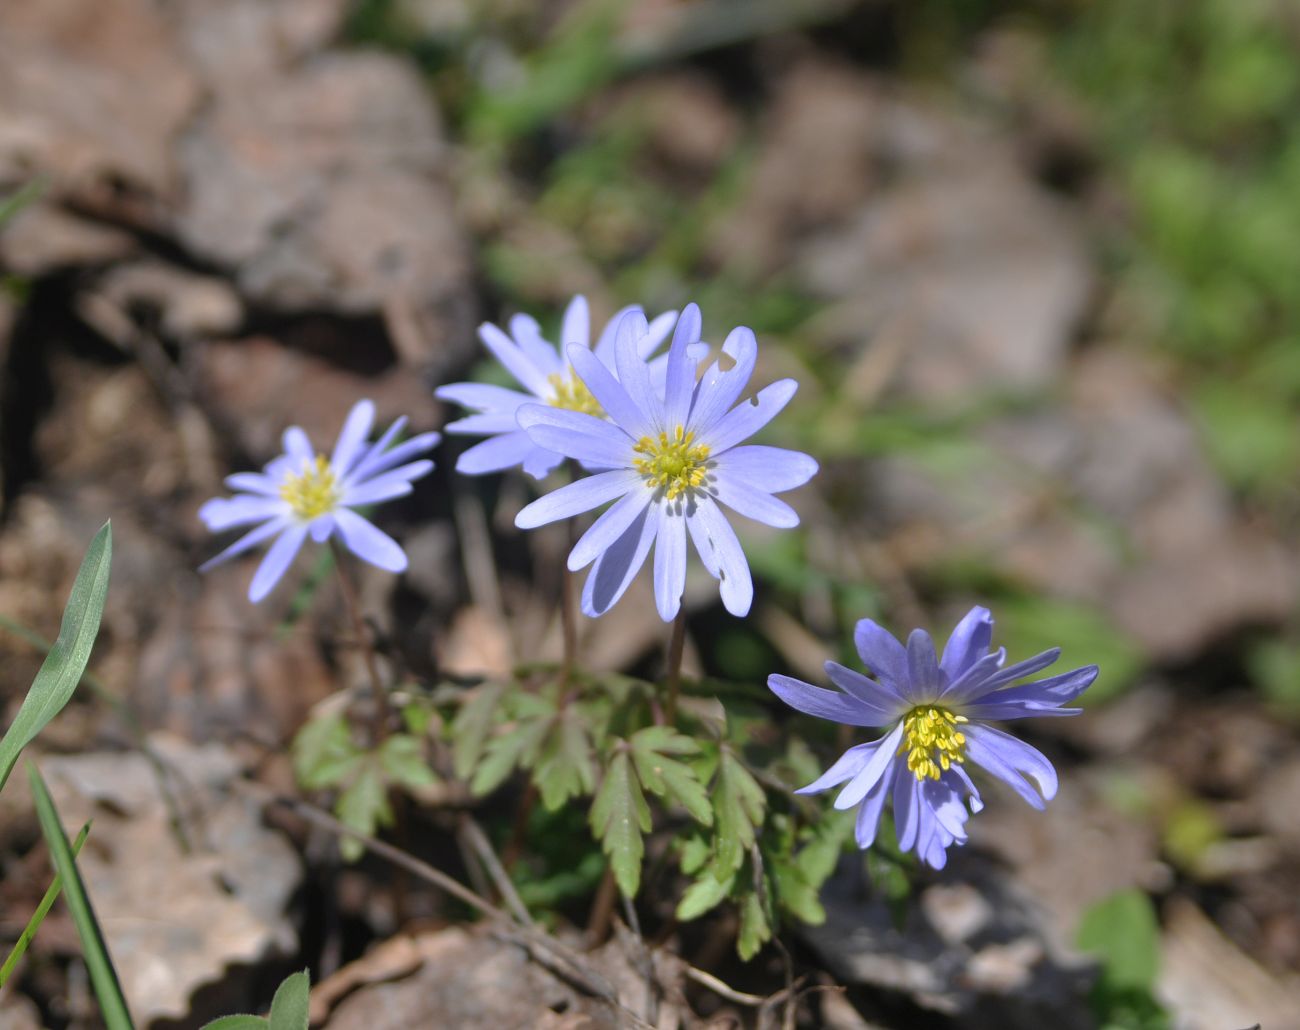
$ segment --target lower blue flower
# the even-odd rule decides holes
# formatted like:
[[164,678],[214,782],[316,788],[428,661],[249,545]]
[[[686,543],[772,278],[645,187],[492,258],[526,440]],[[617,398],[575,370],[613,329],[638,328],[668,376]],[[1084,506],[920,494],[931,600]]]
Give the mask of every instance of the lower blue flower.
[[981,797],[966,768],[975,764],[1005,782],[1038,810],[1056,795],[1057,776],[1049,760],[1035,748],[985,722],[1078,714],[1082,709],[1061,707],[1081,695],[1097,677],[1097,666],[1088,666],[1049,678],[1016,685],[1021,680],[1053,664],[1061,652],[1056,648],[1004,669],[1005,649],[990,650],[994,620],[987,608],[975,607],[956,625],[939,659],[928,632],[914,629],[905,646],[872,620],[860,620],[855,630],[855,646],[874,679],[831,661],[826,663],[827,674],[839,690],[827,690],[787,676],[769,676],[768,687],[795,710],[852,726],[890,728],[882,738],[850,748],[822,776],[796,793],[816,793],[845,784],[833,805],[840,810],[858,807],[855,837],[863,849],[874,843],[884,806],[892,799],[898,845],[935,869],[945,866],[947,847],[967,842],[966,821],[983,807]]

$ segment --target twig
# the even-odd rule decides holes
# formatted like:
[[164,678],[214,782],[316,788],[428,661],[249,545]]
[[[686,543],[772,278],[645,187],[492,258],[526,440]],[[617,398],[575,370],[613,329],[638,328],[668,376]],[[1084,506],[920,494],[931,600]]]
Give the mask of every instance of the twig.
[[645,983],[646,996],[645,1003],[645,1019],[652,1024],[657,1022],[659,1014],[659,995],[654,973],[653,961],[642,932],[637,912],[633,900],[620,893],[626,920],[636,941],[637,957]]
[[476,821],[467,813],[460,813],[460,830],[491,878],[498,892],[518,922],[524,925],[533,926],[533,921],[485,833]]
[[712,974],[687,964],[684,968],[685,976],[720,996],[735,1003],[754,1007],[762,1005],[770,999],[765,997],[739,991],[729,986],[723,981]]
[[328,542],[334,560],[344,604],[360,647],[371,684],[375,709],[373,723],[374,743],[381,744],[386,736],[387,722],[387,696],[378,667],[373,640],[363,619],[355,589],[347,572],[343,550],[332,534]]
[[617,888],[612,865],[607,865],[605,872],[597,891],[588,920],[586,936],[588,946],[593,947],[601,942],[607,933],[614,905]]

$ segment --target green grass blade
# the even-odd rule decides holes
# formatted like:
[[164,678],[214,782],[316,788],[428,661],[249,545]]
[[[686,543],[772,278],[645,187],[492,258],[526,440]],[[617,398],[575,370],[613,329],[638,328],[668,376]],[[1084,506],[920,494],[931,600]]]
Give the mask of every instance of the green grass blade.
[[106,1027],[110,1030],[133,1030],[133,1026],[111,958],[96,919],[55,806],[41,775],[34,765],[28,763],[28,772],[38,818],[49,848],[53,864],[62,881],[66,902],[73,917],[82,945],[84,957]]
[[[62,889],[62,878],[57,873],[31,918],[0,969],[0,989],[7,981],[23,956],[52,905]],[[88,821],[83,827],[72,845],[72,853],[74,857],[78,854],[88,834],[91,825]]]
[[269,1015],[270,1030],[308,1030],[309,1014],[310,979],[307,971],[303,970],[286,978],[275,993]]
[[68,702],[84,672],[100,625],[108,585],[111,560],[111,526],[106,522],[90,545],[77,576],[64,612],[60,630],[14,720],[0,742],[0,789],[7,780],[21,751]]
[[40,197],[44,192],[48,184],[45,179],[39,178],[31,181],[4,199],[0,200],[0,226],[26,206]]

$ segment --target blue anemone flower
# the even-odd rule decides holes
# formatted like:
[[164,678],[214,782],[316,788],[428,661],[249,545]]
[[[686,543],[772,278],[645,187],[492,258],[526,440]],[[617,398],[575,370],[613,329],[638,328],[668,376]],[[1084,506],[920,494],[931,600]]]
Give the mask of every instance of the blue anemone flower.
[[283,433],[284,452],[266,465],[261,473],[235,473],[224,481],[237,495],[208,500],[197,513],[212,533],[255,524],[260,524],[199,568],[203,572],[275,537],[252,580],[248,597],[256,604],[274,588],[308,536],[320,544],[336,532],[346,547],[363,560],[389,571],[402,572],[407,566],[406,554],[393,539],[353,510],[411,493],[411,482],[428,474],[435,466],[430,459],[409,460],[432,449],[440,439],[438,432],[424,433],[394,445],[407,420],[399,417],[374,445],[367,444],[376,410],[372,402],[364,399],[352,407],[330,457],[316,453],[303,429],[294,425]]
[[567,354],[576,374],[609,419],[543,404],[520,407],[517,419],[535,445],[574,459],[595,474],[562,487],[521,509],[515,524],[527,529],[576,515],[614,501],[579,539],[567,559],[570,571],[592,566],[583,590],[582,609],[589,617],[603,614],[620,598],[654,547],[654,585],[658,613],[665,622],[676,618],[685,586],[688,535],[708,572],[718,581],[726,610],[739,617],[749,611],[753,591],[748,562],[721,506],[771,526],[788,528],[799,524],[796,512],[772,494],[802,486],[819,469],[809,455],[774,447],[738,446],[782,410],[798,387],[790,378],[769,385],[748,402],[738,403],[750,380],[758,352],[753,332],[744,326],[731,331],[722,348],[728,365],[715,361],[696,382],[701,321],[698,306],[690,304],[677,319],[661,389],[645,361],[643,341],[649,329],[643,315],[635,311],[621,318],[615,336],[613,370],[586,348],[571,346]]
[[1003,669],[1006,649],[990,650],[994,620],[988,609],[976,606],[955,627],[939,659],[929,633],[916,628],[904,646],[875,622],[865,618],[856,625],[855,643],[861,659],[874,674],[874,679],[834,662],[826,662],[826,672],[839,691],[823,689],[784,675],[770,675],[767,686],[792,708],[821,718],[853,726],[891,728],[881,739],[851,747],[820,778],[795,793],[816,793],[847,783],[833,805],[842,810],[857,806],[856,841],[862,849],[873,844],[884,805],[892,797],[898,845],[937,870],[945,865],[947,846],[965,844],[967,818],[983,804],[966,768],[966,759],[1008,784],[1032,806],[1041,810],[1057,792],[1058,780],[1051,762],[1037,749],[984,722],[1079,714],[1081,709],[1060,707],[1081,695],[1099,674],[1097,666],[1088,666],[1042,680],[1015,685],[1018,681],[1053,664],[1061,653],[1058,647]]
[[[601,406],[574,371],[565,349],[573,346],[592,351],[608,370],[615,371],[614,342],[616,329],[625,315],[642,310],[634,305],[624,308],[607,323],[593,349],[590,345],[590,316],[586,298],[577,294],[565,310],[558,347],[545,339],[536,320],[520,313],[509,321],[509,334],[489,322],[479,326],[479,337],[495,359],[528,393],[499,386],[472,382],[445,385],[435,390],[435,397],[475,410],[474,414],[445,425],[448,434],[488,436],[458,456],[456,471],[473,476],[497,472],[517,466],[536,479],[542,479],[564,460],[564,455],[537,445],[520,427],[515,416],[523,405],[540,402],[561,409],[601,417]],[[639,342],[641,358],[648,358],[670,332],[677,313],[670,311],[655,318]],[[662,384],[665,359],[652,363]]]

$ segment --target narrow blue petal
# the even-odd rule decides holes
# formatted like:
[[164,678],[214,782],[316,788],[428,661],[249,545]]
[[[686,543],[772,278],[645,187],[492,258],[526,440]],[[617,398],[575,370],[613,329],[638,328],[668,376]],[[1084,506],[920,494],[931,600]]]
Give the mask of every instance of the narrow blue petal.
[[673,505],[660,502],[654,506],[659,510],[651,513],[651,517],[659,516],[659,527],[655,542],[654,571],[654,588],[657,608],[660,618],[665,622],[671,622],[677,617],[685,587],[687,550],[686,537],[686,515]]
[[[522,429],[482,441],[459,455],[455,470],[466,475],[479,475],[497,472],[520,465],[534,451],[540,450]],[[563,461],[562,456],[556,455],[556,462]]]
[[691,345],[699,341],[701,328],[701,319],[699,307],[692,303],[684,308],[677,322],[669,352],[664,393],[665,425],[670,428],[686,424],[689,413],[696,380],[696,364],[689,355]]
[[959,676],[946,685],[939,696],[950,704],[961,704],[967,698],[980,695],[987,691],[986,682],[996,674],[1005,660],[1005,648],[998,648],[975,661]]
[[1056,773],[1049,760],[1038,750],[1011,735],[991,727],[972,724],[964,728],[966,754],[968,758],[1015,789],[1032,806],[1041,810],[1055,795],[1058,785]]
[[639,485],[640,475],[634,471],[616,470],[584,478],[560,487],[525,506],[516,517],[515,523],[518,528],[530,529],[591,510],[617,498]]
[[401,547],[390,537],[361,516],[346,508],[340,508],[335,513],[336,524],[346,546],[360,558],[387,571],[397,573],[407,569],[407,558]]
[[347,487],[343,495],[342,504],[353,507],[375,504],[409,494],[414,490],[410,482],[431,472],[434,466],[432,461],[422,460],[402,467],[360,484]]
[[523,471],[532,478],[539,481],[544,479],[556,468],[564,462],[564,456],[538,447],[534,447],[525,456],[521,464]]
[[289,514],[288,503],[278,497],[252,496],[245,495],[229,498],[215,498],[203,503],[197,514],[210,532],[219,532]]
[[846,693],[852,696],[862,705],[876,712],[878,720],[874,725],[886,725],[901,717],[909,706],[901,704],[897,694],[862,674],[832,661],[826,661],[825,668],[833,683]]
[[[496,411],[475,413],[446,424],[443,429],[450,435],[495,435],[518,430],[515,410],[509,411]],[[531,398],[526,402],[533,403]]]
[[[608,509],[600,515],[579,539],[570,553],[566,564],[571,571],[577,571],[592,563],[601,553],[609,549],[624,536],[629,526],[633,525],[650,505],[652,496],[649,490],[638,488],[625,494]],[[656,517],[654,528],[657,532],[658,524]]]
[[855,839],[859,848],[864,849],[871,847],[877,835],[881,816],[885,803],[891,792],[892,778],[898,775],[897,765],[891,776],[885,776],[870,790],[859,806],[855,824]]
[[[605,325],[592,349],[597,356],[612,372],[615,368],[615,348],[618,329],[624,317],[633,312],[643,312],[639,305],[632,304],[620,309]],[[662,341],[662,335],[659,340],[655,342],[655,346]]]
[[874,706],[868,705],[851,695],[814,686],[789,676],[772,673],[767,680],[768,687],[789,706],[810,715],[848,725],[867,727],[878,727],[885,724],[881,722],[879,710]]
[[632,441],[626,433],[608,422],[583,413],[538,405],[525,405],[519,409],[518,421],[535,445],[571,458],[609,468],[630,468],[634,456]]
[[818,463],[808,455],[793,450],[759,445],[743,445],[726,451],[716,459],[717,469],[731,477],[742,479],[753,488],[770,494],[784,492],[804,485],[819,469]]
[[714,454],[719,455],[749,438],[765,426],[785,407],[798,388],[797,382],[792,379],[776,381],[757,393],[752,400],[739,403],[707,430],[701,426],[699,433],[701,440],[709,445]]
[[1094,682],[1099,670],[1097,666],[1088,666],[1043,680],[998,690],[983,694],[976,703],[964,705],[961,710],[968,718],[982,720],[1004,720],[1030,717],[1080,714],[1081,709],[1058,707],[1077,698]]
[[205,572],[253,548],[288,527],[291,523],[287,517],[273,519],[249,532],[218,554],[201,565],[198,572]]
[[913,696],[926,699],[936,698],[942,686],[936,654],[932,639],[926,631],[918,628],[912,631],[907,641],[908,672]]
[[976,606],[956,625],[945,646],[939,666],[946,674],[949,683],[953,682],[976,662],[987,654],[991,642],[994,620],[987,608]]
[[743,617],[749,612],[753,597],[753,582],[746,556],[730,524],[721,510],[710,498],[701,496],[694,499],[687,513],[687,522],[693,543],[707,570],[720,581],[720,594],[726,610],[734,616]]
[[620,325],[615,342],[615,364],[618,380],[631,400],[640,411],[642,424],[649,425],[653,434],[665,429],[663,403],[653,387],[645,359],[640,356],[638,349],[639,341],[646,335],[647,327],[644,315],[637,311],[626,315]]
[[335,446],[330,462],[335,474],[341,477],[347,474],[361,453],[374,421],[375,407],[372,401],[367,399],[356,402],[346,419]]
[[282,441],[285,454],[289,457],[292,468],[296,471],[300,471],[315,461],[315,453],[304,430],[297,426],[290,426],[283,433]]
[[308,524],[310,538],[317,544],[325,543],[336,526],[336,521],[332,513],[317,517]]
[[569,359],[576,373],[615,424],[631,437],[637,439],[657,432],[654,425],[629,395],[619,381],[591,351],[575,346],[570,348]]
[[256,604],[266,597],[283,575],[296,556],[307,535],[307,526],[299,524],[289,524],[270,547],[255,573],[249,588],[249,600]]
[[491,384],[465,382],[438,387],[433,393],[439,399],[484,412],[501,412],[513,414],[521,404],[535,402],[536,398],[528,394]]
[[643,360],[650,358],[673,329],[678,317],[677,311],[666,311],[649,322],[644,334],[637,344],[637,352]]
[[502,366],[523,386],[537,397],[544,398],[548,396],[549,386],[547,379],[548,371],[538,367],[510,337],[495,325],[484,323],[478,328],[480,339]]
[[581,605],[584,613],[592,618],[602,615],[619,600],[642,567],[658,530],[658,524],[648,504],[619,537],[596,559],[584,585]]
[[708,488],[714,497],[737,513],[766,525],[778,528],[793,528],[799,524],[799,517],[796,511],[786,503],[761,490],[754,488],[742,479],[719,468],[710,478]]
[[919,836],[921,825],[921,801],[917,778],[901,765],[894,786],[894,816],[898,847],[905,852],[914,849]]
[[356,483],[392,469],[414,457],[430,451],[439,443],[441,436],[436,432],[425,432],[402,442],[387,450],[381,450],[379,443],[372,447],[356,464],[346,478],[349,483]]
[[242,472],[227,476],[224,483],[233,490],[257,494],[269,497],[279,497],[281,484],[279,480],[261,473]]
[[510,335],[527,360],[546,376],[563,373],[564,363],[557,348],[545,339],[536,320],[526,314],[516,314],[509,322]]
[[889,774],[898,757],[897,751],[904,731],[901,721],[893,730],[878,742],[879,746],[862,769],[841,792],[833,803],[833,807],[839,810],[845,810],[853,807],[863,800],[867,794],[880,780],[889,778]]
[[864,664],[885,687],[893,689],[901,700],[910,698],[907,651],[896,638],[873,620],[863,619],[856,624],[854,636],[855,646]]
[[863,770],[866,764],[879,748],[880,744],[879,740],[853,746],[843,753],[831,767],[811,783],[793,792],[802,795],[812,795],[837,786],[851,779]]
[[720,358],[707,368],[697,386],[691,412],[691,427],[702,432],[713,426],[731,409],[749,383],[757,358],[757,342],[752,330],[742,326],[735,329],[729,334],[722,346],[723,355],[729,359],[729,367],[724,370]]
[[579,294],[574,296],[567,307],[563,317],[559,347],[560,354],[565,352],[570,345],[577,344],[585,349],[590,347],[590,317],[588,303],[584,295]]

